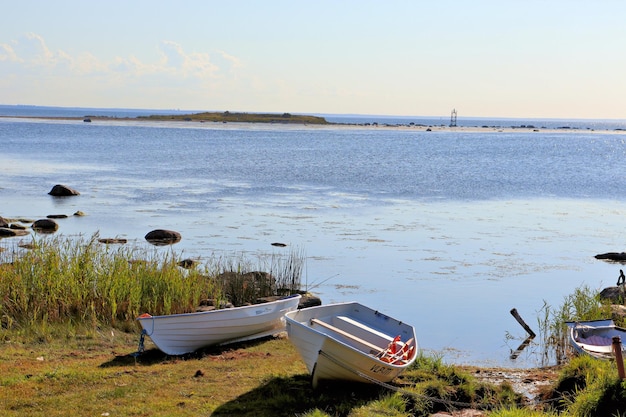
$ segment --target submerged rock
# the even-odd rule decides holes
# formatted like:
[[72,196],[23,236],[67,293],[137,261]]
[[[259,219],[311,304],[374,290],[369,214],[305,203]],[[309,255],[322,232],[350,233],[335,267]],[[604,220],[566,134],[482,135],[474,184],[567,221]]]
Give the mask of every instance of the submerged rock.
[[97,240],[99,243],[108,244],[125,244],[127,243],[127,239],[123,238],[101,238]]

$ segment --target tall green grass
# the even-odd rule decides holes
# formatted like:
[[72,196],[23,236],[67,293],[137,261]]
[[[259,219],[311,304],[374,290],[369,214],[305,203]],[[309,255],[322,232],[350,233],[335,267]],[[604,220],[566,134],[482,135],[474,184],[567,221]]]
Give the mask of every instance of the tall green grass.
[[555,308],[545,302],[537,317],[540,333],[540,338],[539,342],[543,349],[544,361],[547,366],[553,359],[558,364],[564,363],[568,357],[568,335],[566,322],[612,318],[610,301],[600,299],[598,290],[594,290],[586,286],[583,286],[575,289],[573,293],[566,296],[561,305]]
[[[209,257],[205,263],[190,269],[181,268],[175,252],[171,249],[134,246],[106,245],[99,243],[97,234],[90,238],[78,237],[69,238],[48,236],[34,240],[27,250],[17,246],[6,247],[0,254],[0,323],[3,329],[24,329],[29,327],[60,323],[94,326],[111,326],[125,330],[133,329],[136,316],[146,312],[155,315],[175,314],[194,311],[203,299],[224,300],[240,304],[255,301],[257,297],[269,295],[267,289],[259,292],[256,284],[252,286],[254,290],[246,292],[246,284],[233,279],[226,288],[224,281],[216,278],[235,268],[237,277],[268,266],[261,262],[256,264],[242,256],[230,258]],[[289,291],[295,292],[300,277],[291,265],[302,261],[278,256],[270,263],[269,268],[280,272],[286,268],[295,274],[288,278]],[[264,276],[270,281],[270,274],[259,273]],[[276,284],[268,287],[275,290]]]
[[514,392],[512,386],[507,383],[496,386],[479,381],[473,376],[457,367],[444,363],[441,358],[419,354],[415,362],[401,375],[399,379],[409,382],[409,387],[403,391],[406,395],[407,406],[414,415],[429,415],[447,410],[451,408],[470,407],[478,409],[491,410],[500,407],[514,407],[522,404],[522,396]]
[[546,402],[552,405],[550,412],[559,412],[565,415],[577,417],[614,416],[621,416],[626,414],[626,382],[620,380],[614,362],[598,360],[585,355],[572,359],[562,370],[550,393],[550,398],[559,399],[559,402]]
[[44,238],[33,242],[29,250],[4,251],[2,255],[8,263],[4,263],[0,283],[0,313],[3,328],[28,327],[42,322],[55,323],[70,322],[120,326],[134,320],[140,313],[168,314],[193,310],[200,298],[220,297],[220,291],[211,275],[201,274],[198,270],[186,271],[177,266],[174,252],[153,253],[134,247],[101,245],[95,236],[89,239]]

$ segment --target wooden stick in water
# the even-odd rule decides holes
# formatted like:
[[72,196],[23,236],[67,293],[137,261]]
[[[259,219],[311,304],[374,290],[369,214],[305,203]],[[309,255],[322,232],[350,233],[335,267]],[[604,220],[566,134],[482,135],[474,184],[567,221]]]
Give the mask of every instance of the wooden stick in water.
[[516,309],[514,307],[510,312],[515,318],[522,327],[527,331],[531,338],[534,338],[536,335],[524,321],[518,313]]

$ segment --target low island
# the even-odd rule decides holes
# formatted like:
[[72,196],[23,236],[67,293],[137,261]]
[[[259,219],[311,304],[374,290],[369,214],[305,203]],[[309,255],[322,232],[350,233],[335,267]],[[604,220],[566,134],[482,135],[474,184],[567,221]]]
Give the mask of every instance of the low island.
[[318,124],[316,125],[330,124],[325,118],[316,116],[306,115],[296,115],[288,113],[279,114],[273,113],[243,113],[226,111],[224,112],[204,112],[191,114],[173,115],[161,115],[139,116],[136,119],[146,120],[169,121],[185,121],[208,122],[225,122],[262,123],[301,124]]

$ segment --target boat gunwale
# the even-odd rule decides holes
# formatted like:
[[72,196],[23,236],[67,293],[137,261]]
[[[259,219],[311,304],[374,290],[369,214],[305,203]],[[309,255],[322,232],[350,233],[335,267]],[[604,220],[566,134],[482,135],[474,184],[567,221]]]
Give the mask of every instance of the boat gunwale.
[[295,298],[301,298],[301,294],[294,294],[276,300],[263,303],[242,306],[218,309],[207,311],[194,312],[159,315],[151,315],[144,317],[139,316],[135,319],[139,321],[160,319],[177,318],[188,316],[194,316],[194,317],[219,313],[230,313],[247,309],[252,309],[267,305],[272,305],[281,304]]

